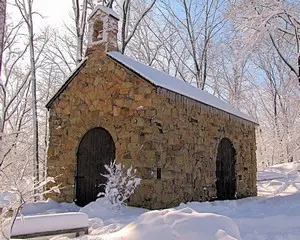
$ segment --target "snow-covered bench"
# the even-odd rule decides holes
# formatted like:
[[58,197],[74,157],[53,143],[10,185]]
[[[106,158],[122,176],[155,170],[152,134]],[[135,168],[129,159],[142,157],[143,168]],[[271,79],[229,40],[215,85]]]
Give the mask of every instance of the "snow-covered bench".
[[71,213],[49,214],[42,215],[26,216],[16,218],[15,222],[12,229],[11,238],[16,239],[24,239],[47,236],[56,235],[75,233],[77,238],[81,233],[88,234],[88,218],[87,214],[79,212],[73,212]]

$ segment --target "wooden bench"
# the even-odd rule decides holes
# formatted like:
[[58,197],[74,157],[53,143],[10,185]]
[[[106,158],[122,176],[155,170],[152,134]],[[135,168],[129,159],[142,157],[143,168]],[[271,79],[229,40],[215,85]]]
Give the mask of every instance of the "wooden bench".
[[87,214],[78,212],[70,212],[71,213],[50,214],[29,216],[17,217],[12,229],[11,238],[14,239],[23,239],[44,237],[56,235],[68,234],[75,233],[76,237],[80,236],[82,234],[88,234],[88,218]]

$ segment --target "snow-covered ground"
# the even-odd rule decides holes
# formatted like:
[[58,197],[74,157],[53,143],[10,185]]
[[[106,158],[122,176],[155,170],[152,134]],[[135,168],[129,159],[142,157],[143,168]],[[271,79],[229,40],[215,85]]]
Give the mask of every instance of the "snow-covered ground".
[[[173,240],[214,240],[230,240],[234,239],[253,240],[300,240],[300,163],[289,163],[273,166],[258,173],[258,197],[248,198],[234,201],[196,202],[182,204],[176,208],[157,211],[149,211],[145,209],[129,207],[123,207],[118,211],[114,211],[101,199],[88,205],[81,209],[72,204],[61,204],[50,201],[42,203],[32,204],[26,205],[23,211],[24,215],[60,212],[79,211],[87,213],[90,219],[90,235],[81,237],[82,240],[88,239],[119,240],[135,240],[139,239],[146,240],[154,239]],[[68,239],[61,236],[52,239]]]

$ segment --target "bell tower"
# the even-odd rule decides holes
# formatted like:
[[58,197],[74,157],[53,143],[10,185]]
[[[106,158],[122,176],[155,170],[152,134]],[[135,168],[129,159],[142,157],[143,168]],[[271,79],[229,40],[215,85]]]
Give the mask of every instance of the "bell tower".
[[116,51],[118,50],[117,42],[118,26],[119,17],[112,9],[101,5],[98,5],[93,11],[90,15],[88,19],[88,41],[87,56],[92,51],[96,50],[96,49],[100,50],[100,48],[103,52]]

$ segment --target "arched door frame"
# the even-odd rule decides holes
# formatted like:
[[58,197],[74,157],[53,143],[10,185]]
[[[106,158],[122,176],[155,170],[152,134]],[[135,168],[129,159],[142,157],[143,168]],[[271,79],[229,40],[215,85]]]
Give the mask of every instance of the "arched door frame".
[[[116,145],[117,141],[116,143],[117,137],[116,132],[108,126],[107,127],[105,123],[103,127],[102,125],[100,126],[94,126],[86,129],[85,132],[81,133],[81,137],[79,139],[76,149],[76,156],[77,156],[80,144],[85,135],[90,131],[94,129],[100,128],[103,129],[110,134],[115,145],[115,149],[116,147]],[[76,157],[76,165],[78,159]]]
[[[228,200],[237,198],[236,197],[237,184],[236,163],[236,150],[233,143],[232,142],[229,138],[225,137],[219,141],[219,142],[217,146],[216,159],[216,181],[217,199],[222,200],[228,199]],[[228,160],[221,159],[219,158],[224,158],[224,154],[227,155],[229,154],[231,158],[231,161],[227,159]],[[229,149],[222,149],[222,147],[230,147],[230,151]],[[228,188],[220,189],[222,185],[227,187]],[[221,152],[219,151],[228,151],[226,152]]]
[[[77,205],[84,205],[94,200],[95,196],[90,198],[88,201],[82,201],[83,197],[79,195],[84,193],[83,188],[84,184],[79,181],[86,181],[87,187],[92,188],[93,183],[96,189],[96,185],[102,184],[104,176],[100,175],[105,173],[104,166],[105,164],[109,164],[109,162],[114,160],[116,155],[116,151],[115,142],[112,136],[108,130],[102,127],[94,127],[87,130],[83,135],[80,140],[77,148],[76,155],[76,162],[75,175],[74,184],[75,182],[74,190],[75,190],[74,194]],[[99,151],[105,151],[105,147],[101,148],[101,145],[99,145],[99,149],[94,143],[89,146],[89,141],[101,142],[104,139],[109,146],[109,152],[107,152],[107,155],[96,152]],[[89,147],[86,159],[80,155],[80,148]],[[86,176],[81,176],[82,174],[89,175],[88,178],[90,179],[86,179]],[[94,183],[90,182],[92,178],[96,178]],[[98,190],[100,192],[104,190],[104,187]],[[87,160],[87,164],[84,163],[83,160]],[[95,192],[95,189],[89,189]],[[98,172],[99,167],[102,169]],[[90,192],[86,192],[88,196]],[[88,144],[87,146],[82,145],[84,144]],[[92,134],[96,134],[94,137]],[[88,169],[84,169],[85,166]],[[86,139],[87,143],[84,142]],[[95,139],[91,138],[95,137]]]

